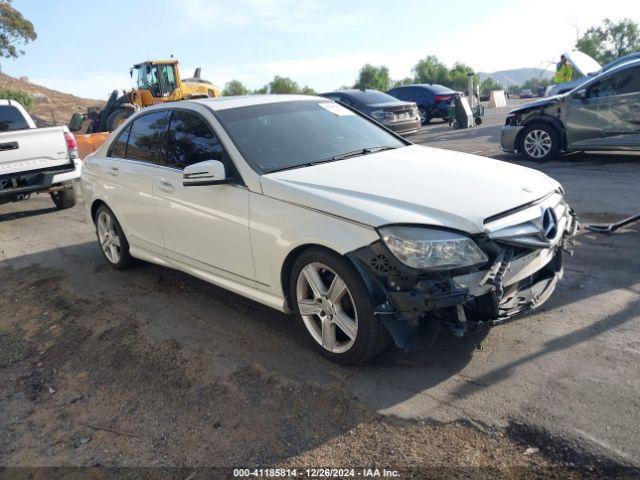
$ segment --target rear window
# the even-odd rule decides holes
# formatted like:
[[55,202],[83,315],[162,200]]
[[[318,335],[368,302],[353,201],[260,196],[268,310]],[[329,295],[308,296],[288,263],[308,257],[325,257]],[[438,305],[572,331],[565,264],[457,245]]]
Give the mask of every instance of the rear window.
[[431,92],[438,95],[450,95],[455,94],[455,91],[447,87],[440,85],[427,85],[429,86],[420,87]]
[[21,113],[16,107],[8,105],[0,106],[0,132],[2,132],[29,129],[29,125]]
[[361,92],[350,92],[344,96],[350,97],[366,105],[378,104],[381,103],[396,102],[397,99],[388,94],[376,91],[368,91],[364,92],[360,91]]

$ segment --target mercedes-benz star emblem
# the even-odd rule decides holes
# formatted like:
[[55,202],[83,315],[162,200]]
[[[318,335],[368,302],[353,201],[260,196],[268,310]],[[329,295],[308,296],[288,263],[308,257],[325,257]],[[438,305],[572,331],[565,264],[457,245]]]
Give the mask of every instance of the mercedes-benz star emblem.
[[542,216],[542,233],[544,237],[549,240],[554,239],[557,233],[557,223],[554,212],[551,208],[548,208],[543,211]]

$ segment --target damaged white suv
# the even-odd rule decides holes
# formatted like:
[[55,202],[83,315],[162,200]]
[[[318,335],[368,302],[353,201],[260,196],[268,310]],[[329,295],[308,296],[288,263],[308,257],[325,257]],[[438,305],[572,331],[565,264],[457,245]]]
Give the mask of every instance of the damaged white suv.
[[414,145],[357,112],[320,97],[271,95],[185,101],[145,109],[125,122],[100,149],[86,160],[82,175],[82,187],[88,216],[94,224],[105,259],[117,269],[131,265],[132,257],[179,269],[273,308],[296,315],[316,347],[327,357],[345,364],[359,363],[381,351],[391,338],[400,347],[409,347],[423,328],[433,335],[445,327],[462,336],[467,329],[498,322],[541,304],[550,296],[562,274],[562,254],[578,226],[557,182],[537,171],[472,155]]

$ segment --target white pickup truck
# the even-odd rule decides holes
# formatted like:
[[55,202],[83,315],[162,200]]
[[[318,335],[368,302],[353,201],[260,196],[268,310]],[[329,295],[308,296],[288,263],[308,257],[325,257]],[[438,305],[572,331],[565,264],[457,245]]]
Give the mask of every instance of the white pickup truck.
[[34,193],[49,193],[57,208],[62,209],[73,207],[76,202],[73,180],[81,176],[81,161],[78,157],[76,140],[66,126],[42,128],[37,128],[35,123],[26,110],[15,100],[0,100],[0,204],[28,199]]

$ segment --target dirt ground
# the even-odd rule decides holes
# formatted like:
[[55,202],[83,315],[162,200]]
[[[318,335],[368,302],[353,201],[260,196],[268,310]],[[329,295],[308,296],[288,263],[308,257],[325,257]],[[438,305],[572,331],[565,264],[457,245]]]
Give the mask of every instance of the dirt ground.
[[[548,307],[527,318],[493,329],[482,341],[483,350],[445,334],[431,351],[406,354],[394,348],[361,368],[343,368],[316,356],[293,319],[183,274],[143,262],[131,271],[115,272],[106,265],[80,207],[58,212],[46,196],[0,208],[0,478],[72,478],[72,473],[96,473],[92,478],[229,478],[231,470],[206,472],[198,467],[386,468],[400,470],[400,478],[572,478],[637,475],[638,430],[639,328],[638,240],[640,228],[636,225],[610,237],[581,234],[575,258],[569,259],[564,281]],[[561,179],[584,221],[611,221],[632,212],[639,198],[640,161],[630,157],[609,163],[587,156],[573,162],[566,160],[544,166],[545,171]],[[424,128],[417,141],[468,151],[476,149],[493,156],[492,130],[452,131],[438,124]],[[32,467],[96,467],[94,471],[36,469]],[[619,200],[600,192],[606,186]],[[109,467],[136,467],[140,469],[103,470]],[[492,128],[499,128],[499,111]]]

